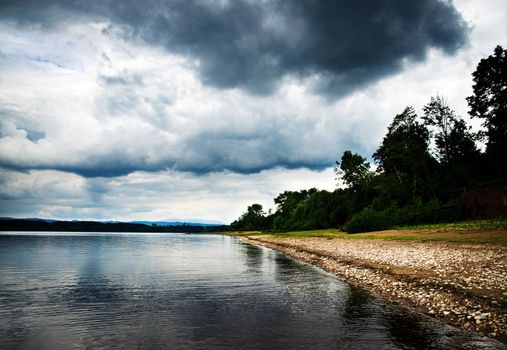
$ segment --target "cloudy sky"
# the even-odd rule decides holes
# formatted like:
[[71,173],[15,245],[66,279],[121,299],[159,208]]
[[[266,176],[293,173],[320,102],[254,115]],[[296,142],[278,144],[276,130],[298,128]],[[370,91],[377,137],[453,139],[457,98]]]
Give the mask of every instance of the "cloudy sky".
[[507,45],[507,3],[503,0],[410,1],[402,0],[173,0],[118,1],[112,0],[0,0],[0,216],[70,219],[157,220],[173,219],[230,222],[255,201],[273,209],[272,198],[282,191],[314,187],[331,190],[336,187],[332,165],[347,148],[369,158],[376,149],[394,115],[410,104],[418,110],[438,93],[446,98],[450,106],[466,118],[467,108],[465,97],[471,95],[471,75],[480,59],[491,54],[496,44]]

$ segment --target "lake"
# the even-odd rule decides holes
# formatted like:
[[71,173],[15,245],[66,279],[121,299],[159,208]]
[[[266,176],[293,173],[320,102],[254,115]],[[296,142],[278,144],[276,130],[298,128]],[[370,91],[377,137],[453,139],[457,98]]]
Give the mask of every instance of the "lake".
[[234,237],[216,235],[104,233],[22,233],[2,232],[0,238],[0,348],[5,349],[73,349],[106,348],[139,349],[367,349],[460,349],[495,348],[496,343],[453,328],[426,316],[409,312],[339,280],[317,268],[297,261],[276,252],[244,243]]

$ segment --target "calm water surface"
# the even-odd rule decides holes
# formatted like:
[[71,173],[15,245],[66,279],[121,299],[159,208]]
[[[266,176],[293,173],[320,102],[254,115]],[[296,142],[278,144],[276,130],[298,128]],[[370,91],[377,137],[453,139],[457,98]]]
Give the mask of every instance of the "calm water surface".
[[205,348],[274,349],[459,349],[495,348],[499,345],[451,328],[429,318],[409,313],[338,280],[318,269],[298,262],[279,253],[246,244],[233,237],[212,235],[72,233],[5,233],[0,233],[0,348],[5,349],[79,349],[102,348],[151,349]]

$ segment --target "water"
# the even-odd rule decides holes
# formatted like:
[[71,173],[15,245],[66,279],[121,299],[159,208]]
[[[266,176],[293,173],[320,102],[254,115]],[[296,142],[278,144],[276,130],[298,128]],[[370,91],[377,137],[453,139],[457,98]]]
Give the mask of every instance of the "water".
[[246,244],[233,237],[212,235],[157,234],[49,233],[4,233],[0,234],[0,348],[5,349],[80,349],[103,348],[142,349],[220,349],[224,348],[247,349],[461,349],[494,348],[499,345],[452,328],[427,317],[408,312],[338,280],[319,269],[296,261],[276,252]]

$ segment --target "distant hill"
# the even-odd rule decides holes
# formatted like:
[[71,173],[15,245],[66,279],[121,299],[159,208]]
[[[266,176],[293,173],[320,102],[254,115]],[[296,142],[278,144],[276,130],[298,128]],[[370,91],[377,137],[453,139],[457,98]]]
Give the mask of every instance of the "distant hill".
[[152,226],[221,226],[224,224],[220,223],[210,223],[186,221],[131,221],[128,223],[141,224]]
[[[195,221],[190,220],[188,221],[126,221],[126,222],[111,220],[106,221],[93,221],[91,222],[111,223],[122,223],[139,224],[151,226],[223,226],[224,224],[220,222],[216,221],[209,220]],[[60,220],[40,218],[24,218],[4,217],[0,217],[0,221],[5,220],[14,220],[37,221],[41,221],[50,223],[60,221],[67,221],[65,220]],[[71,222],[90,222],[89,220],[68,220]]]
[[207,223],[156,221],[158,222],[144,221],[131,222],[99,221],[82,221],[76,220],[68,221],[34,218],[18,218],[0,217],[0,231],[66,231],[89,232],[214,232],[227,230],[228,226]]
[[51,219],[35,218],[23,218],[5,217],[0,217],[0,221],[5,220],[20,220],[37,221],[50,222],[54,222],[58,220]]

